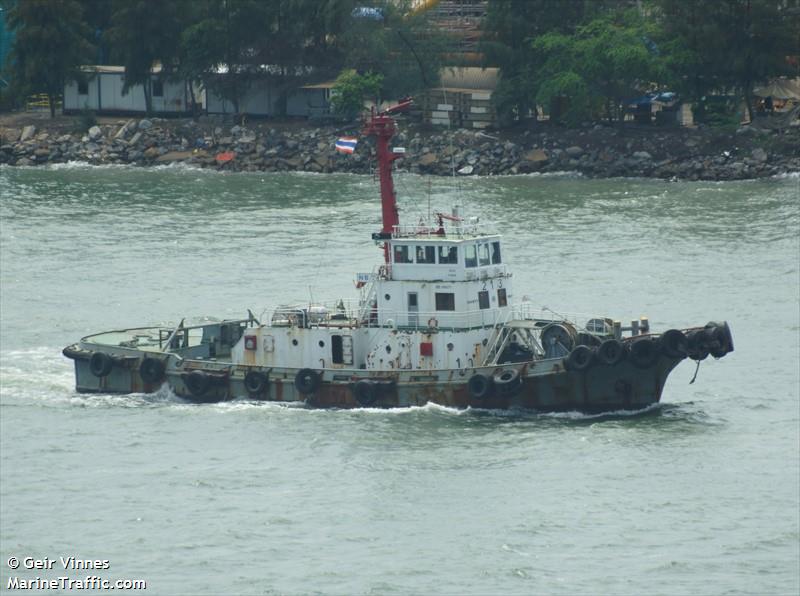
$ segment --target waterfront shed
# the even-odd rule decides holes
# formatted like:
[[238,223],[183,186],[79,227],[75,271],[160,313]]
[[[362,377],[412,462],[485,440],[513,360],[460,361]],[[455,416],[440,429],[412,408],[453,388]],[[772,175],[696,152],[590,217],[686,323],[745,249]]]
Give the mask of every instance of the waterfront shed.
[[[101,113],[146,113],[146,105],[142,85],[135,85],[125,94],[121,93],[124,85],[125,68],[120,66],[92,65],[81,68],[85,78],[81,81],[70,81],[66,83],[64,90],[63,109],[64,113],[73,113],[86,109]],[[191,112],[191,100],[187,81],[163,79],[159,76],[161,72],[161,67],[154,67],[151,71],[152,108],[155,113],[164,114],[183,114]],[[202,98],[195,92],[198,103],[202,103]]]

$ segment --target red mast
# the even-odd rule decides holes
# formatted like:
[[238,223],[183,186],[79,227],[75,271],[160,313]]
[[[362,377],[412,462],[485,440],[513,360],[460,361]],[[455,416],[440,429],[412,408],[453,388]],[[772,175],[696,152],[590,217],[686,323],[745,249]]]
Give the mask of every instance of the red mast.
[[[396,130],[394,120],[389,115],[407,110],[412,103],[409,98],[379,114],[372,113],[364,129],[363,133],[368,136],[375,136],[377,141],[377,154],[382,210],[382,228],[380,234],[372,236],[377,239],[388,240],[399,222],[399,217],[392,175],[392,162],[402,156],[401,154],[393,154],[388,145]],[[387,266],[390,262],[389,244],[384,243],[384,255]]]

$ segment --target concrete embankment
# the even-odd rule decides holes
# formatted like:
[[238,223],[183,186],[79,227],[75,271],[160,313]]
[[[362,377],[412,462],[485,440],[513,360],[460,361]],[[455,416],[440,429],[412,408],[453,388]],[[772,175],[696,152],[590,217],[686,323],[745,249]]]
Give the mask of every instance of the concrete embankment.
[[[734,133],[724,133],[706,128],[661,129],[652,127],[620,128],[598,125],[577,129],[542,127],[535,129],[492,132],[432,129],[401,121],[393,145],[406,147],[405,157],[397,162],[399,169],[428,175],[507,175],[537,172],[576,171],[591,177],[614,177],[621,176],[718,180],[757,178],[800,171],[800,127],[778,130],[745,126]],[[374,163],[374,144],[362,137],[355,155],[341,155],[334,150],[335,139],[344,135],[358,135],[358,127],[315,127],[306,123],[259,121],[240,126],[217,118],[202,117],[198,120],[130,119],[105,119],[81,133],[73,132],[78,118],[56,124],[41,120],[14,128],[0,118],[0,164],[27,166],[77,161],[95,164],[128,164],[145,166],[178,162],[200,167],[234,171],[293,171],[369,173]]]

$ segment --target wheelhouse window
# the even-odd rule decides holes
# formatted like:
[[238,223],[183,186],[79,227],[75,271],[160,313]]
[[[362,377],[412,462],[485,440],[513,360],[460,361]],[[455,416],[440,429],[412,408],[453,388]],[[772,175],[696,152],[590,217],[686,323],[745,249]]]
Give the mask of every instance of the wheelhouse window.
[[465,266],[469,268],[473,267],[477,267],[477,250],[476,245],[472,244],[465,247]]
[[486,266],[490,264],[489,244],[480,244],[478,249],[479,263],[480,266]]
[[163,81],[157,79],[153,81],[152,86],[152,97],[163,97],[164,92]]
[[491,243],[491,264],[501,264],[501,257],[500,242],[496,241]]
[[455,295],[452,293],[435,293],[436,311],[455,311]]
[[79,80],[77,86],[78,90],[78,94],[81,95],[88,95],[88,81],[84,80],[80,81]]
[[479,309],[487,309],[490,307],[489,300],[489,291],[479,291],[478,295]]
[[498,305],[499,307],[503,307],[507,306],[507,297],[506,290],[505,288],[501,288],[497,290],[498,301]]
[[458,260],[458,250],[456,246],[439,246],[438,251],[438,260],[439,264],[457,264]]
[[412,263],[413,261],[412,255],[410,249],[409,245],[394,245],[394,263]]
[[435,264],[435,246],[418,245],[416,248],[416,262],[423,264]]

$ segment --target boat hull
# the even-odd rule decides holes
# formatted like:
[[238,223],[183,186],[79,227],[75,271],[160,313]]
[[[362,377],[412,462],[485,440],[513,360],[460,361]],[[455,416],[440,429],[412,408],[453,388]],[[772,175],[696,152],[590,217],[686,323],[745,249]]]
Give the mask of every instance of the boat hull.
[[[142,362],[153,355],[130,349],[103,351],[114,363],[106,374],[98,376],[97,363],[92,364],[93,346],[75,346],[66,349],[65,354],[74,360],[77,391],[85,393],[153,393],[165,384],[177,396],[193,402],[213,402],[246,399],[280,402],[301,402],[310,407],[331,408],[377,407],[382,408],[417,406],[432,403],[455,408],[526,409],[541,411],[572,411],[593,412],[642,409],[659,402],[668,375],[682,359],[661,355],[651,366],[640,368],[625,360],[612,366],[594,362],[584,370],[567,370],[561,358],[485,367],[449,370],[375,372],[356,369],[334,369],[316,370],[289,368],[267,368],[232,364],[228,362],[184,359],[174,354],[161,354],[157,357],[163,362],[163,375],[157,379],[142,377]],[[481,377],[491,385],[485,391],[475,392],[475,377]],[[298,377],[303,374],[310,383],[298,382]],[[504,376],[512,379],[513,383],[501,383]]]

